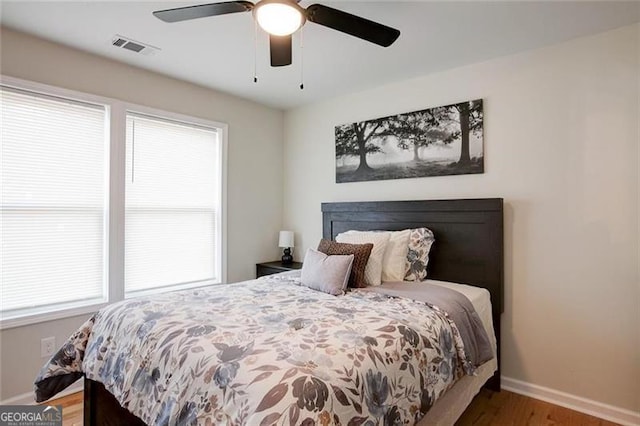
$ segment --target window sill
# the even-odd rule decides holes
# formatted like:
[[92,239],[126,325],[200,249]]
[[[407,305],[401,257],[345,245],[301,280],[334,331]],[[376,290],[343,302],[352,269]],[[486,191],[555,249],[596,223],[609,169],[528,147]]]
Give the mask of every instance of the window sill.
[[97,311],[108,304],[106,301],[104,302],[94,303],[52,311],[32,314],[27,314],[20,316],[5,318],[0,316],[0,330],[2,330],[30,325],[57,320],[69,318],[76,316],[91,314]]
[[189,283],[174,285],[165,287],[155,288],[144,290],[134,291],[136,292],[125,293],[125,300],[146,296],[165,293],[180,291],[209,286],[210,285],[220,284],[222,282],[218,279],[211,279],[207,280]]
[[[109,304],[107,301],[100,301],[78,306],[74,306],[46,312],[19,315],[19,316],[4,318],[0,315],[0,330],[15,328],[25,326],[51,321],[64,319],[83,315],[92,314]],[[134,293],[130,293],[125,296],[125,300],[145,296],[204,287],[211,285],[221,284],[220,280],[214,279],[209,280],[167,287],[139,291]],[[111,303],[117,303],[116,300]]]

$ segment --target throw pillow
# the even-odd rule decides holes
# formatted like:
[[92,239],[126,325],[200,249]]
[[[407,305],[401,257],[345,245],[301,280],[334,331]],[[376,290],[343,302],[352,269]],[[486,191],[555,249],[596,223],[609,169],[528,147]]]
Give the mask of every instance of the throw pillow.
[[365,268],[371,252],[373,248],[373,244],[364,244],[360,245],[354,244],[343,244],[330,240],[322,239],[319,244],[318,251],[328,255],[346,255],[353,254],[354,258],[351,270],[348,286],[355,288],[366,287],[365,276]]
[[360,244],[373,244],[373,248],[369,257],[365,270],[365,280],[367,284],[376,286],[381,284],[382,278],[382,264],[385,251],[390,237],[389,232],[370,232],[351,231],[336,235],[336,241],[341,243]]
[[305,256],[301,273],[301,284],[312,289],[335,295],[339,295],[344,294],[347,287],[348,282],[354,258],[354,254],[346,255],[327,255],[313,249],[309,248]]

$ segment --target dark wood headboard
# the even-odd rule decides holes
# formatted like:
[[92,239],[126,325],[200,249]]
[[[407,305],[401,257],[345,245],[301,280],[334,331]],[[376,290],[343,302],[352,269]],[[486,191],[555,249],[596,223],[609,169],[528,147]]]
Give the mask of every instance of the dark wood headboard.
[[[483,199],[432,200],[410,201],[354,202],[322,203],[323,221],[323,238],[335,239],[336,235],[347,230],[399,230],[426,226],[433,231],[436,240],[429,253],[428,278],[438,280],[462,283],[485,288],[490,292],[493,312],[494,327],[498,343],[498,361],[500,365],[500,315],[503,311],[504,276],[503,257],[503,200],[499,198]],[[491,388],[499,388],[499,380],[500,368],[489,384]]]

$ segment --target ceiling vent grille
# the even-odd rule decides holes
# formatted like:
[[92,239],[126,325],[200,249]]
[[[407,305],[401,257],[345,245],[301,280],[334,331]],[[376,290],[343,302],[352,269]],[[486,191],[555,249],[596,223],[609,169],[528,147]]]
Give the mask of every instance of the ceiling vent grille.
[[116,34],[112,39],[111,42],[113,46],[131,51],[135,53],[139,53],[145,55],[152,55],[161,50],[159,48],[125,37]]

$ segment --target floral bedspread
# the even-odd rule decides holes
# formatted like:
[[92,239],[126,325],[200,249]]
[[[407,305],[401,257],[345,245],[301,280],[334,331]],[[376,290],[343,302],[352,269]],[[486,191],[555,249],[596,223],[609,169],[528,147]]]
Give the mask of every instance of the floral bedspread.
[[424,303],[357,290],[336,297],[300,286],[297,277],[285,274],[234,284],[216,286],[124,301],[105,307],[83,325],[42,369],[36,381],[37,400],[47,400],[82,374],[103,384],[123,406],[150,425],[295,425],[340,425],[415,424],[460,375],[473,373],[473,367],[467,360],[458,329],[445,313]]

